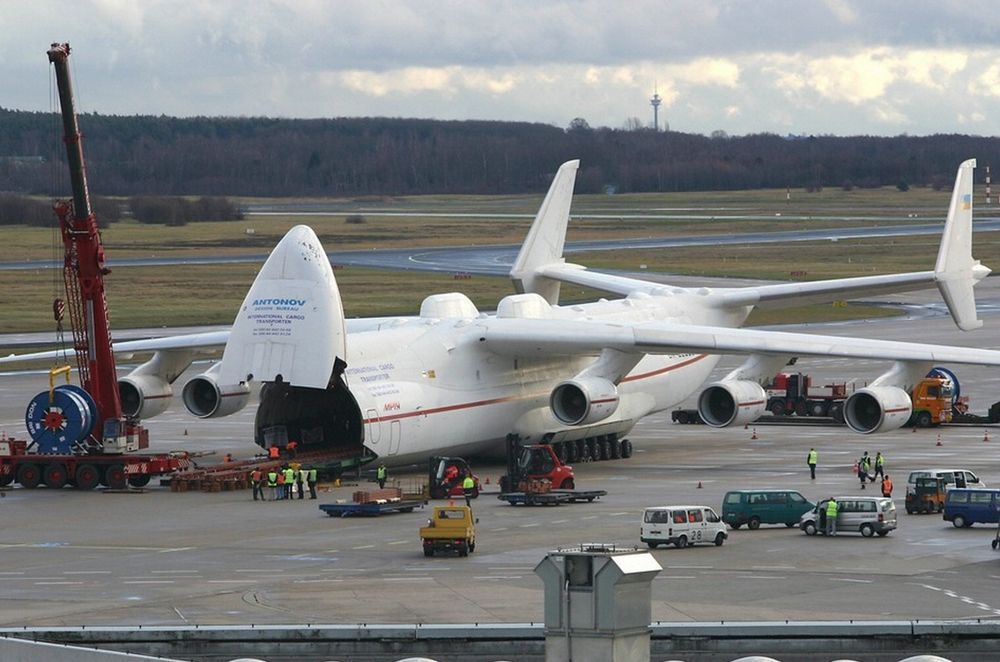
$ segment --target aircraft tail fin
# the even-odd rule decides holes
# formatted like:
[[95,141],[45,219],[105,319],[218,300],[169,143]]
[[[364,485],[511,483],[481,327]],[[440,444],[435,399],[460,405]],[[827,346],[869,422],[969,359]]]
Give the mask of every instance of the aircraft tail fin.
[[515,289],[521,293],[538,293],[551,304],[558,304],[560,282],[537,275],[537,270],[547,265],[563,262],[563,251],[572,197],[579,160],[573,160],[565,163],[560,167],[538,212],[510,273]]
[[984,324],[977,316],[973,286],[989,274],[991,270],[972,257],[972,227],[973,175],[977,160],[971,158],[959,166],[933,277],[956,324],[961,330],[972,330],[980,327]]

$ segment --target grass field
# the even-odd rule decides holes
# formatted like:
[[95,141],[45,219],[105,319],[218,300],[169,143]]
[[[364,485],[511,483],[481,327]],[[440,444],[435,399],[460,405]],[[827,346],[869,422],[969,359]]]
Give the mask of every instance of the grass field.
[[[101,234],[110,257],[188,256],[202,254],[266,254],[292,225],[311,224],[328,250],[495,243],[521,243],[541,198],[537,196],[427,196],[416,198],[333,201],[336,215],[254,216],[239,222],[194,224],[177,228],[121,222]],[[701,234],[873,224],[941,222],[950,193],[917,188],[903,194],[893,189],[843,191],[829,189],[816,193],[769,191],[575,197],[569,240]],[[639,251],[607,251],[572,255],[570,260],[597,269],[786,280],[806,280],[932,269],[939,240],[933,235],[870,241],[852,240],[771,245],[732,245]],[[113,328],[231,323],[259,264],[116,268],[106,281]],[[492,310],[501,297],[512,292],[508,278],[476,277],[457,281],[447,275],[348,268],[336,271],[348,317],[415,313],[428,293],[464,291],[481,310]],[[0,332],[42,331],[52,329],[51,300],[61,295],[60,273],[52,270],[0,271]],[[61,261],[62,246],[56,229],[19,228],[5,230],[5,259]],[[751,323],[820,321],[894,314],[883,308],[829,305],[754,314]],[[976,238],[976,255],[987,264],[1000,264],[1000,238],[986,233]],[[563,302],[587,300],[596,294],[564,285]],[[363,222],[347,222],[346,216],[360,216]]]

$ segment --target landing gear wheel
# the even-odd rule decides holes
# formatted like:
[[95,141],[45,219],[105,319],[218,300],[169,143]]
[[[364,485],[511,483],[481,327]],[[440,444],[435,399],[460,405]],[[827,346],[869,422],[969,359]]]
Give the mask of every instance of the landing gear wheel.
[[40,467],[35,464],[27,463],[20,466],[17,472],[17,482],[23,487],[29,489],[35,489],[40,483],[42,477]]
[[678,539],[675,544],[677,548],[683,548],[687,547],[688,541],[687,537],[682,535]]
[[115,464],[108,467],[104,479],[104,484],[112,489],[125,489],[127,480],[124,464]]
[[621,455],[621,446],[616,439],[612,438],[609,443],[610,451],[610,455],[611,459],[620,459]]
[[754,516],[750,518],[747,524],[750,530],[757,530],[759,527],[761,522],[759,517]]
[[92,490],[99,484],[100,480],[99,472],[95,466],[90,464],[84,464],[77,467],[75,478],[76,488],[80,490]]
[[575,463],[577,459],[577,451],[576,444],[573,440],[565,443],[566,453],[566,463],[571,464]]
[[53,463],[45,466],[43,473],[43,479],[46,486],[52,489],[60,489],[66,485],[68,478],[66,466],[59,463]]
[[626,459],[630,458],[633,452],[633,448],[631,442],[626,439],[620,442],[620,446],[621,450],[620,452],[621,458]]
[[598,442],[598,456],[601,461],[605,461],[610,459],[611,455],[610,450],[610,443],[606,440],[603,439]]

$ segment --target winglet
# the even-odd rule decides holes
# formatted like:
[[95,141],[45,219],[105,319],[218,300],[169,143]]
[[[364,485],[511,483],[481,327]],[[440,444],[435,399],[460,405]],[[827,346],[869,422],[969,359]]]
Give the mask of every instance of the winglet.
[[538,212],[510,273],[515,289],[521,293],[538,293],[551,304],[558,303],[560,283],[537,275],[537,269],[550,264],[563,262],[562,256],[572,197],[579,160],[573,160],[565,163],[560,167]]
[[973,288],[977,282],[989,274],[991,270],[972,258],[972,225],[973,173],[976,166],[976,159],[970,159],[959,165],[946,223],[936,263],[934,275],[939,289],[957,326],[963,330],[972,330],[983,326],[983,321],[978,319]]

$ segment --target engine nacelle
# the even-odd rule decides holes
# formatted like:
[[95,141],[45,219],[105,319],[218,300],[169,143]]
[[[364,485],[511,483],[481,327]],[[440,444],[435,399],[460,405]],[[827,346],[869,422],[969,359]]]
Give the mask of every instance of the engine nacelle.
[[123,415],[134,418],[147,419],[160,414],[168,408],[172,401],[173,393],[171,385],[165,380],[154,375],[136,375],[130,374],[118,380],[118,386]]
[[550,396],[550,408],[557,419],[566,425],[585,425],[605,419],[615,412],[619,403],[617,387],[609,380],[593,377],[584,377],[563,382],[554,388]]
[[750,423],[759,418],[766,411],[767,396],[763,387],[756,382],[744,380],[730,380],[712,383],[703,390],[698,399],[698,408],[701,418],[710,426],[719,428],[733,425]]
[[912,410],[912,404],[909,394],[901,388],[890,386],[860,388],[846,400],[843,411],[846,424],[854,431],[865,434],[895,430],[904,425],[910,417]]
[[230,415],[243,409],[248,403],[250,395],[250,387],[246,384],[224,385],[219,384],[211,370],[193,378],[186,383],[182,392],[182,398],[185,406],[192,415],[201,418],[214,418]]

